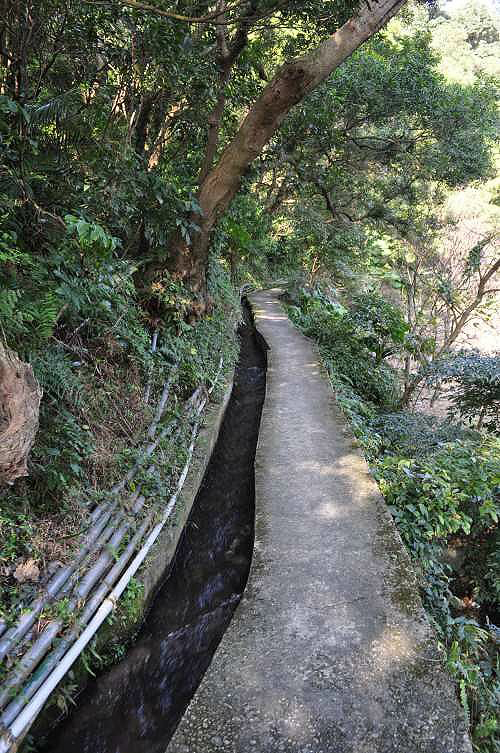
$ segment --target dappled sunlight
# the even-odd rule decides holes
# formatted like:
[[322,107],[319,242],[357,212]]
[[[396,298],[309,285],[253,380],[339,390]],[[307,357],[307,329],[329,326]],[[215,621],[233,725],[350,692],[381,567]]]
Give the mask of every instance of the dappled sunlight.
[[326,519],[333,519],[341,517],[341,512],[339,509],[338,505],[331,502],[323,502],[320,506],[315,509],[315,516]]
[[298,466],[298,470],[303,470],[315,475],[326,476],[334,476],[336,473],[336,466],[331,464],[321,464],[317,462],[309,461],[302,462]]
[[393,670],[395,663],[406,661],[414,655],[415,649],[415,642],[410,637],[408,633],[404,633],[392,626],[385,628],[382,632],[372,643],[370,647],[370,652],[374,658],[379,672],[387,672]]
[[284,315],[259,314],[259,319],[262,321],[288,321],[288,317]]

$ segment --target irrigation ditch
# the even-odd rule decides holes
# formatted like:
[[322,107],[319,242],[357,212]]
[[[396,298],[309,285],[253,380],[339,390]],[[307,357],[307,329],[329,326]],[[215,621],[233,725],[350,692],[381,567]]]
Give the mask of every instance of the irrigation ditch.
[[37,749],[46,753],[111,753],[163,753],[204,674],[239,602],[246,584],[252,556],[254,533],[254,460],[265,390],[266,350],[254,327],[248,304],[244,303],[245,322],[240,328],[240,353],[231,394],[217,442],[166,579],[157,594],[134,643],[122,661],[92,680],[78,699],[76,708],[50,732]]

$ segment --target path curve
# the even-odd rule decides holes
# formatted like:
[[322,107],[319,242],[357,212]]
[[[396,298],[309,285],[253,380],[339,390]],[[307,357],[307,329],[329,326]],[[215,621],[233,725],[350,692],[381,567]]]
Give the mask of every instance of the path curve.
[[314,345],[294,328],[280,306],[277,290],[251,295],[256,325],[269,346],[267,388],[256,459],[256,534],[254,556],[246,592],[199,688],[168,747],[167,753],[468,753],[472,750],[451,680],[442,668],[437,648],[420,603],[412,567],[388,511],[337,407]]

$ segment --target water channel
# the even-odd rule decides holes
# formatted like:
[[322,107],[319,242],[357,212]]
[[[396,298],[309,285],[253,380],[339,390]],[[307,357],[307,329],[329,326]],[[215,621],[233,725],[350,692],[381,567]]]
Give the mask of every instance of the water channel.
[[122,661],[94,680],[81,695],[73,712],[53,730],[43,747],[45,753],[163,753],[204,674],[239,602],[247,580],[252,554],[254,534],[254,460],[265,387],[266,356],[246,309],[246,322],[239,330],[241,347],[232,394],[221,429],[218,441],[177,550],[171,572],[156,596],[136,641]]

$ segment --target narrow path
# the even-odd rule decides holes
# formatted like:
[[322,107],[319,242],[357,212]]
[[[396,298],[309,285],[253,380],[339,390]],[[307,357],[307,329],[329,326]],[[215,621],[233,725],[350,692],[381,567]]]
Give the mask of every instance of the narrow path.
[[267,388],[256,458],[256,537],[253,561],[246,592],[201,684],[169,746],[166,753],[430,753],[467,753],[471,748],[451,681],[441,667],[439,655],[418,599],[414,574],[386,507],[336,407],[328,381],[319,364],[315,347],[291,325],[279,304],[276,290],[251,296],[257,327],[270,347]]

